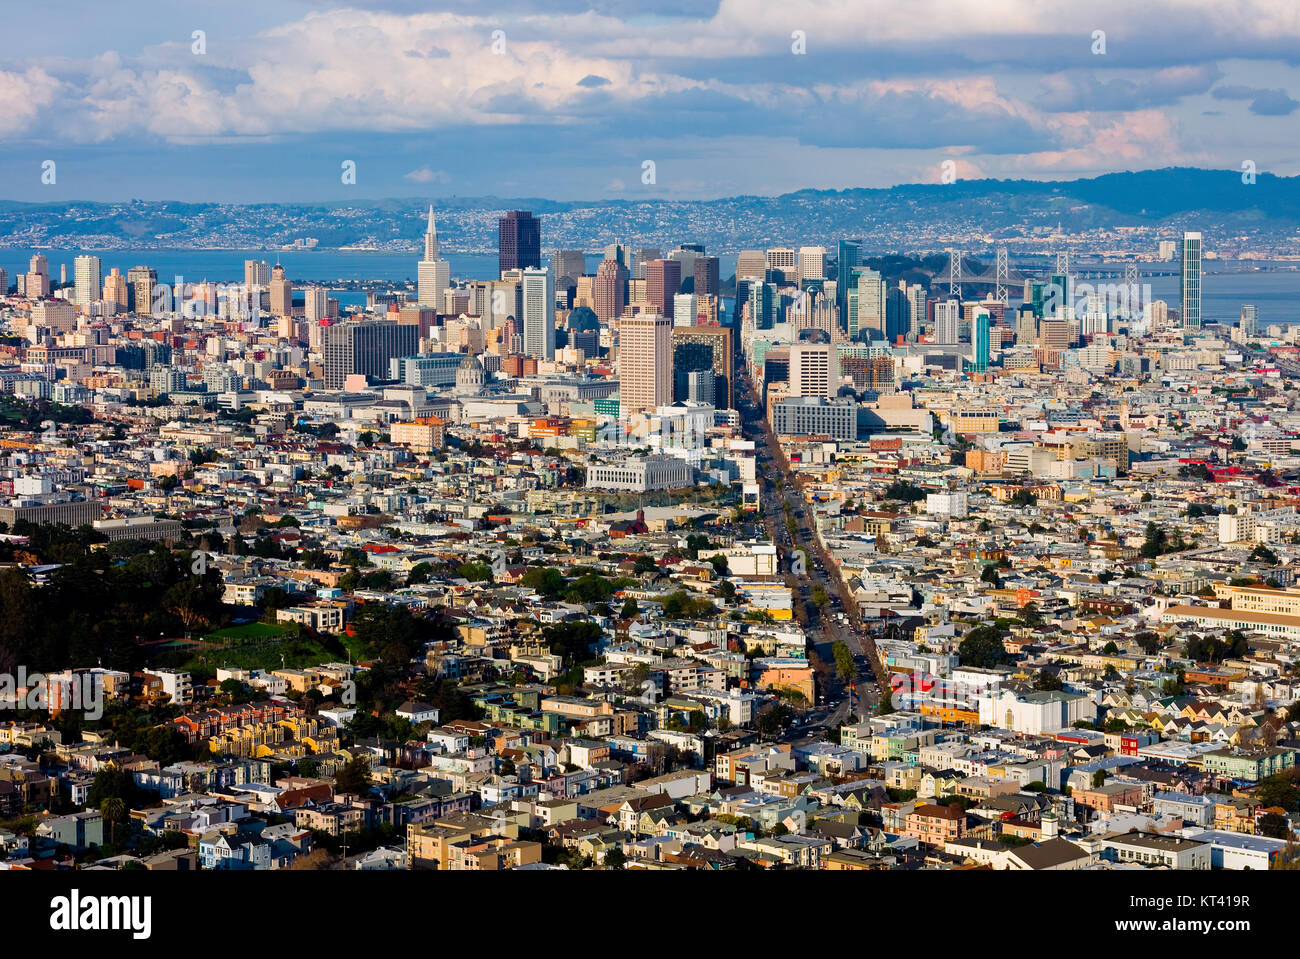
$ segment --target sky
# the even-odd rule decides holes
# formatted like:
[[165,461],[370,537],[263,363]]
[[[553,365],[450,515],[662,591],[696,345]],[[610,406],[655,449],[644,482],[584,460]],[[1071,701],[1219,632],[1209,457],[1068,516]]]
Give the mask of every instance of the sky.
[[890,0],[561,0],[557,2],[364,0],[340,8],[289,0],[231,0],[203,6],[164,0],[53,0],[9,6],[0,15],[8,38],[0,55],[0,199],[34,202],[130,199],[255,202],[462,196],[689,199],[942,181],[945,171],[960,178],[1071,179],[1115,171],[1180,166],[1300,174],[1300,4],[1292,0]]

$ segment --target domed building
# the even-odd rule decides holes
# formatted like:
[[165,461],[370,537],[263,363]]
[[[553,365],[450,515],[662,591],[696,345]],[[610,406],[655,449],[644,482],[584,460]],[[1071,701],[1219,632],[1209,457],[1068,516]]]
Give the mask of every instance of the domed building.
[[455,395],[478,395],[482,393],[485,387],[487,379],[486,371],[475,354],[467,354],[461,362],[457,370],[454,391]]

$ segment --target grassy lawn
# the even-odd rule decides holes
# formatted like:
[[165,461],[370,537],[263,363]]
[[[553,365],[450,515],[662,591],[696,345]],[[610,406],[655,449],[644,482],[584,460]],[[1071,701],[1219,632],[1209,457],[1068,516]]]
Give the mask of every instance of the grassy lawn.
[[273,625],[262,623],[249,623],[220,630],[205,637],[206,643],[222,645],[198,649],[183,667],[198,672],[208,672],[220,666],[247,669],[300,668],[325,662],[343,660],[347,653],[333,638],[304,636],[296,624]]

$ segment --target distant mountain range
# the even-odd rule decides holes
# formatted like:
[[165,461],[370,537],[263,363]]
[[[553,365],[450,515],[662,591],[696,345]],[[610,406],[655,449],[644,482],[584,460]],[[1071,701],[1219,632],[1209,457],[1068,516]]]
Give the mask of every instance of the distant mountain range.
[[721,253],[752,247],[822,243],[831,248],[840,237],[861,237],[870,252],[932,250],[954,245],[973,251],[1006,241],[1014,252],[1035,252],[1058,230],[1069,238],[1129,227],[1129,237],[1109,238],[1106,248],[1148,251],[1155,237],[1197,228],[1206,234],[1206,248],[1228,255],[1245,250],[1279,253],[1300,253],[1300,178],[1259,174],[1254,183],[1243,183],[1241,171],[1169,168],[1069,181],[971,180],[945,185],[904,185],[883,189],[805,190],[773,197],[741,196],[705,201],[651,200],[559,201],[536,198],[452,197],[272,204],[187,203],[167,201],[28,203],[0,200],[0,246],[105,249],[242,249],[275,248],[313,237],[320,248],[356,247],[396,252],[417,251],[427,204],[435,204],[443,248],[468,252],[496,251],[496,217],[505,209],[530,209],[543,219],[543,248],[583,248],[591,252],[616,239],[635,247],[699,242]]

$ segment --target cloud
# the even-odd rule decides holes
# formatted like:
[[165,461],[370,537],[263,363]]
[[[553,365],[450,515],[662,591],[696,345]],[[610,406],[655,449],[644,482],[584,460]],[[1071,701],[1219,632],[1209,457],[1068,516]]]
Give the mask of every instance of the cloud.
[[451,177],[447,172],[440,170],[434,170],[426,166],[405,173],[403,179],[418,183],[429,183],[436,182],[442,184],[451,183]]
[[608,78],[592,74],[584,77],[582,80],[578,81],[578,85],[584,87],[591,88],[611,85],[611,81]]
[[1223,100],[1250,100],[1250,113],[1261,116],[1283,116],[1291,114],[1300,106],[1300,102],[1293,99],[1282,89],[1264,89],[1241,85],[1229,85],[1225,84],[1211,91],[1211,96]]
[[1204,94],[1224,75],[1215,63],[1164,68],[1128,77],[1117,76],[1103,81],[1094,71],[1050,74],[1042,78],[1043,91],[1034,102],[1040,109],[1051,112],[1132,110],[1175,104],[1185,96]]

